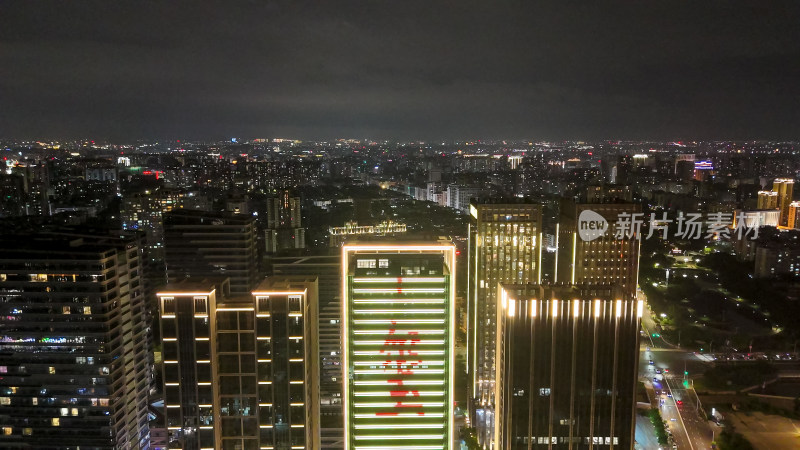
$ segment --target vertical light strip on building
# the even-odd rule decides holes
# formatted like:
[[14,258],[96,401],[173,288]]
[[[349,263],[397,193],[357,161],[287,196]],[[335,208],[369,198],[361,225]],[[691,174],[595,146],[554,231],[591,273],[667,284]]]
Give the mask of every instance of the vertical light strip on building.
[[453,383],[455,323],[454,292],[455,247],[451,244],[411,245],[376,245],[344,245],[342,252],[342,265],[344,364],[343,390],[345,446],[346,450],[409,448],[450,449],[454,438],[453,421]]

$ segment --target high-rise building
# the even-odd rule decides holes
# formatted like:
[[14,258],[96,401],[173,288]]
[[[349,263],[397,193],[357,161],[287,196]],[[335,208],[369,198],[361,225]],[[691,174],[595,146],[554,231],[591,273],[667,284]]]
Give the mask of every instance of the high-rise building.
[[319,335],[320,388],[321,438],[320,449],[341,450],[343,440],[342,393],[342,376],[341,291],[341,254],[323,255],[288,257],[274,257],[270,259],[272,274],[276,276],[294,275],[317,276],[319,286],[318,293],[319,303],[318,313]]
[[455,264],[455,246],[450,242],[418,243],[388,241],[384,243],[345,244],[342,249],[343,332],[344,340],[343,377],[345,450],[368,449],[451,449],[454,441],[454,400]]
[[468,369],[471,375],[473,405],[471,413],[481,441],[487,441],[492,430],[490,413],[493,396],[497,289],[498,283],[534,283],[540,281],[541,271],[542,205],[523,199],[474,201],[470,204],[468,290],[469,313]]
[[774,191],[759,191],[757,199],[757,209],[761,210],[774,209],[778,209],[778,193]]
[[266,243],[267,253],[276,253],[283,250],[300,249],[306,248],[305,237],[305,230],[302,226],[301,203],[300,197],[292,196],[289,190],[283,190],[279,196],[268,199],[267,204],[267,217]]
[[90,448],[94,449],[149,448],[148,395],[150,385],[149,358],[149,331],[140,278],[140,250],[135,239],[117,235],[112,237],[55,235],[21,236],[5,235],[0,246],[0,423],[0,448]]
[[174,210],[164,214],[165,258],[169,283],[173,283],[185,278],[224,277],[230,278],[231,293],[248,295],[258,282],[258,271],[255,220],[249,216],[199,211]]
[[790,203],[789,207],[789,211],[787,225],[789,228],[796,229],[800,228],[800,202],[796,201]]
[[[634,235],[637,221],[641,223],[644,219],[641,214],[641,208],[639,204],[622,203],[582,204],[567,200],[561,203],[558,230],[558,240],[554,280],[567,284],[618,285],[623,292],[623,298],[631,299],[635,297],[638,279],[639,254],[640,240]],[[598,234],[589,236],[586,232],[589,227],[597,227]],[[620,217],[624,218],[631,224],[628,230],[620,228],[625,221],[620,221]]]
[[270,259],[272,274],[276,276],[293,275],[316,276],[319,281],[318,297],[319,301],[318,316],[319,328],[320,372],[321,376],[320,387],[320,395],[322,414],[338,415],[341,421],[341,394],[342,380],[341,355],[342,347],[341,324],[341,255],[323,255],[288,257],[274,257]]
[[625,299],[616,286],[571,286],[505,285],[500,286],[500,300],[498,304],[495,434],[494,448],[511,450],[547,447],[558,448],[633,448],[634,438],[640,323],[643,310],[642,300]]
[[481,196],[483,192],[482,188],[475,186],[468,186],[456,184],[450,184],[447,189],[445,201],[448,207],[455,209],[465,214],[469,211],[470,200]]
[[789,206],[793,199],[793,188],[794,180],[787,178],[774,179],[773,186],[773,191],[778,194],[777,202],[777,206],[781,211],[779,226],[787,226],[789,214]]
[[262,282],[250,295],[226,296],[228,279],[189,279],[167,286],[158,294],[161,323],[165,409],[164,414],[165,426],[169,431],[170,448],[197,449],[226,449],[273,448],[319,449],[319,411],[316,319],[316,297],[317,279],[310,277],[273,277]]

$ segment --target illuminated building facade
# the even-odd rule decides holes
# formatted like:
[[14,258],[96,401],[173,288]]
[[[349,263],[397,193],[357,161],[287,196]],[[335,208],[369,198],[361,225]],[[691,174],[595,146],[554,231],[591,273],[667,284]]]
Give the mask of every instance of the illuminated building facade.
[[793,200],[793,190],[794,180],[787,178],[774,179],[773,186],[773,191],[777,193],[777,208],[781,210],[779,226],[787,226],[789,218],[789,209],[790,205]]
[[160,190],[152,192],[148,191],[125,196],[122,200],[120,211],[123,230],[141,231],[146,233],[147,251],[148,258],[162,260],[164,243],[163,214],[177,208],[181,208],[184,193],[170,190]]
[[454,302],[455,246],[448,242],[415,244],[393,241],[377,242],[369,244],[344,244],[342,251],[343,332],[344,340],[343,379],[345,450],[391,449],[419,449],[430,450],[451,449],[454,441],[453,415],[455,306]]
[[227,279],[186,280],[166,287],[158,293],[161,318],[165,412],[165,427],[169,430],[170,448],[197,449],[319,449],[319,412],[316,320],[307,320],[316,316],[316,277],[276,277],[266,280],[249,296],[227,296]]
[[790,203],[789,207],[789,211],[787,225],[789,228],[796,229],[800,228],[800,202],[796,201]]
[[694,176],[695,180],[700,181],[705,181],[710,179],[715,173],[713,162],[709,160],[703,160],[701,161],[696,161],[694,164]]
[[140,276],[140,250],[135,239],[122,238],[117,231],[114,237],[53,235],[27,236],[4,236],[0,248],[0,396],[0,448],[90,448],[94,449],[149,448],[148,408],[150,343]]
[[305,230],[302,226],[301,201],[300,197],[292,196],[289,190],[283,190],[278,197],[274,197],[267,200],[267,218],[266,243],[267,253],[276,253],[283,250],[302,249],[306,248],[305,237]]
[[541,279],[541,266],[542,206],[523,199],[502,200],[473,200],[470,205],[468,290],[469,304],[468,320],[469,324],[468,363],[471,376],[473,404],[471,410],[474,423],[479,432],[479,438],[483,443],[491,432],[491,406],[493,402],[497,287],[499,283],[536,283]]
[[[619,286],[625,299],[631,299],[635,297],[638,278],[640,240],[634,237],[625,237],[617,238],[617,228],[620,214],[627,214],[630,219],[643,220],[640,205],[629,203],[615,203],[583,204],[566,200],[561,203],[560,209],[555,280],[565,284],[613,285]],[[581,215],[584,211],[596,213],[599,217],[595,216],[599,221],[606,220],[607,230],[600,236],[591,240],[584,240],[580,234],[580,227],[587,225],[581,221]]]
[[342,227],[329,227],[329,247],[340,247],[348,239],[356,238],[357,239],[362,239],[374,237],[389,236],[406,233],[407,229],[406,225],[389,220],[373,226],[360,226],[354,221],[348,222]]
[[757,209],[761,210],[774,209],[778,209],[778,193],[773,191],[759,191],[757,199]]
[[495,435],[494,448],[511,450],[537,448],[633,448],[634,440],[640,323],[643,310],[643,301],[625,299],[615,286],[577,286],[501,285],[498,306]]

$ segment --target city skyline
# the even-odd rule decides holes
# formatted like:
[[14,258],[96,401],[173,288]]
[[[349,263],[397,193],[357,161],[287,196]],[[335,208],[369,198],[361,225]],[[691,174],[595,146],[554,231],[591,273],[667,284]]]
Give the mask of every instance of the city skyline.
[[322,0],[0,1],[0,400],[0,448],[12,450],[693,450],[786,450],[796,448],[800,425],[800,219],[800,82],[800,1],[533,2]]

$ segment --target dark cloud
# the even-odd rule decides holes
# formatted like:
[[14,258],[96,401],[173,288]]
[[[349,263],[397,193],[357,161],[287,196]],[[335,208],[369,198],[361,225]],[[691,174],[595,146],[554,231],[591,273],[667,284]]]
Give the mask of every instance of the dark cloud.
[[217,138],[233,136],[321,138],[346,137],[447,139],[452,138],[797,138],[800,119],[800,4],[794,1],[613,2],[545,1],[289,1],[281,2],[81,1],[6,1],[0,4],[0,136],[10,137]]

